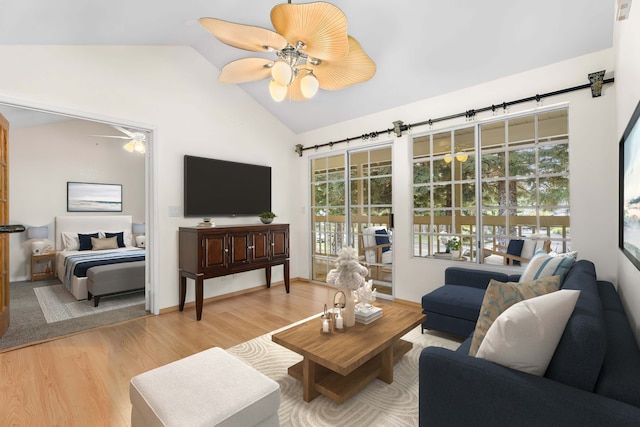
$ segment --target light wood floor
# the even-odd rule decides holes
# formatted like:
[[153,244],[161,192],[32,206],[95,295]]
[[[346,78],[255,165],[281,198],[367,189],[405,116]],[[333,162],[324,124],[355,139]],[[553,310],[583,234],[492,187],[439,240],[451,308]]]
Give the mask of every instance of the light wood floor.
[[[141,318],[116,325],[107,326],[48,342],[0,354],[0,426],[130,426],[129,380],[135,375],[215,346],[227,348],[259,336],[322,311],[324,304],[332,301],[335,288],[299,281],[291,281],[291,294],[286,294],[283,286],[275,286],[247,294],[204,304],[202,321],[196,321],[194,308]],[[390,302],[379,299],[379,303],[386,304]],[[406,307],[419,310],[418,305]]]

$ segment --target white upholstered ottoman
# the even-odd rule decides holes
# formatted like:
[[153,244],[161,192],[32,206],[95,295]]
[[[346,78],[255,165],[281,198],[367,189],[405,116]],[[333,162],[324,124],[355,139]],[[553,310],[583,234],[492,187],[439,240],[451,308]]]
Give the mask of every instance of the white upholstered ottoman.
[[280,395],[279,384],[220,348],[215,347],[133,377],[130,384],[130,399],[132,404],[131,427],[172,426],[196,427],[201,426],[279,426],[278,411],[280,403]]

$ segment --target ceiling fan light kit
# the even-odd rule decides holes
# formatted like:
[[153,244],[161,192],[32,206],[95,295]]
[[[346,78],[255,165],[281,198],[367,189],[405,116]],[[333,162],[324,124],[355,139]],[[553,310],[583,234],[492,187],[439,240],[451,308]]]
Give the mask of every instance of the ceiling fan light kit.
[[317,2],[302,4],[277,4],[271,11],[271,21],[276,31],[247,25],[233,23],[214,18],[200,18],[201,25],[222,42],[233,47],[255,52],[275,53],[276,59],[256,58],[246,58],[233,61],[224,66],[218,80],[225,83],[242,83],[270,78],[269,91],[273,99],[278,102],[283,100],[302,101],[314,97],[318,89],[337,90],[371,79],[376,71],[376,65],[353,37],[347,35],[347,19],[342,11],[331,3]]
[[146,153],[146,135],[141,132],[133,132],[129,130],[119,126],[111,125],[115,129],[125,134],[127,136],[101,135],[92,135],[90,136],[99,137],[121,139],[125,139],[130,140],[124,144],[122,148],[127,151],[132,153],[135,152],[142,154]]

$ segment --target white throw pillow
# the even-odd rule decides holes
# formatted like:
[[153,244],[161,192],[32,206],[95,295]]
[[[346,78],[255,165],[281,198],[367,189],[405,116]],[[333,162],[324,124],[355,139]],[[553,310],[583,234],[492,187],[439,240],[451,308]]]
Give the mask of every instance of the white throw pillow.
[[567,322],[572,313],[579,295],[580,291],[576,290],[561,290],[519,302],[511,306],[496,319],[487,332],[477,352],[476,356],[510,368],[540,376],[544,375],[564,331]]

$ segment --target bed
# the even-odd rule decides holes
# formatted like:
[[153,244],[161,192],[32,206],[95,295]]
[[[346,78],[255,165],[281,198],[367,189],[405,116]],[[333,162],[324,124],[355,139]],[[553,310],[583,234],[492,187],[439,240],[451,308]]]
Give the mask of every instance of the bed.
[[[145,250],[133,246],[132,231],[132,217],[127,215],[96,215],[92,216],[56,216],[55,223],[56,271],[59,279],[71,294],[78,300],[88,299],[87,284],[87,270],[94,266],[134,262],[138,262],[145,259]],[[111,246],[105,249],[80,250],[78,234],[95,234],[101,239],[115,236],[120,247],[115,248]],[[87,239],[83,237],[83,242],[86,248]],[[92,241],[97,244],[93,247],[99,248],[97,242]],[[113,244],[113,238],[108,242]]]

